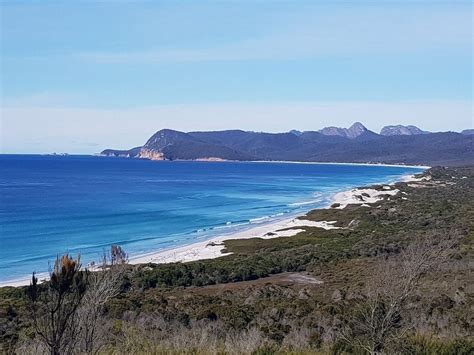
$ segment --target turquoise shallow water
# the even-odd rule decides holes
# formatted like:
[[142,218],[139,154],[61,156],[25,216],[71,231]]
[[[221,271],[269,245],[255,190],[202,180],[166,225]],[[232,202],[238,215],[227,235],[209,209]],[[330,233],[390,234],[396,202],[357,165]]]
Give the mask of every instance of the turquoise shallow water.
[[190,243],[217,234],[226,233],[294,213],[301,212],[326,205],[335,192],[372,183],[395,181],[404,175],[416,173],[421,169],[400,167],[276,163],[204,162],[165,162],[84,156],[54,156],[0,155],[0,282],[25,277],[33,271],[41,273],[48,271],[48,261],[52,261],[57,254],[68,252],[73,254],[80,253],[84,263],[97,259],[113,243],[121,245],[131,256]]

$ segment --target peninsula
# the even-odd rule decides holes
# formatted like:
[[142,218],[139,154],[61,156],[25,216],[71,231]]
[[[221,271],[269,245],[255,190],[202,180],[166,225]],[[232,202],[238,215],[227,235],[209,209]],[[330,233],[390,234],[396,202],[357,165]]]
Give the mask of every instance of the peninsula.
[[380,135],[370,130],[357,121],[350,128],[327,127],[317,131],[293,131],[285,133],[270,133],[235,130],[185,133],[168,129],[163,129],[157,132],[142,146],[126,150],[105,149],[100,155],[157,160],[201,160],[220,161],[224,160],[241,161],[289,161],[355,163],[382,163],[386,164],[459,166],[474,164],[473,143],[474,136],[464,133],[448,132],[430,133],[413,126],[389,126],[382,128]]

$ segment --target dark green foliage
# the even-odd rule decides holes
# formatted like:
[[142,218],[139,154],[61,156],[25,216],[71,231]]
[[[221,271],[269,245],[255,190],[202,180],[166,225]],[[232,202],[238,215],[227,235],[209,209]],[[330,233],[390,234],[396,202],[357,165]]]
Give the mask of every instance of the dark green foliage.
[[291,250],[275,250],[271,251],[263,250],[251,255],[233,256],[221,259],[182,264],[146,265],[153,270],[142,268],[136,275],[138,285],[145,289],[159,287],[186,286],[197,286],[212,285],[218,283],[224,283],[254,280],[274,274],[290,271],[303,271],[309,263],[319,260],[328,261],[338,253],[334,251],[324,255],[319,248],[308,244]]
[[[360,221],[355,230],[335,230],[327,231],[316,228],[311,228],[295,237],[266,240],[262,239],[240,240],[230,240],[225,243],[227,250],[236,254],[224,258],[183,264],[149,265],[139,271],[136,277],[139,286],[145,289],[159,287],[190,286],[201,286],[222,283],[253,280],[282,272],[292,272],[310,269],[319,264],[337,260],[365,256],[372,257],[380,255],[398,254],[409,238],[413,238],[413,233],[425,233],[429,230],[450,231],[453,226],[466,236],[471,221],[468,220],[468,211],[463,211],[470,206],[466,202],[467,197],[463,186],[454,186],[464,195],[452,193],[447,189],[437,189],[436,194],[432,189],[424,188],[412,189],[406,183],[396,185],[399,189],[417,194],[406,202],[399,196],[383,203],[382,208],[372,209],[350,206],[342,210],[331,209],[311,211],[307,218],[314,220],[338,220],[337,226],[345,227],[355,220]],[[437,178],[445,178],[453,172],[443,174],[443,169],[432,169],[431,174]],[[458,179],[457,184],[468,183],[470,179]],[[388,211],[398,205],[395,214]],[[445,197],[440,193],[453,194]]]
[[[211,132],[194,132],[186,133],[167,129],[163,129],[154,134],[146,143],[142,148],[149,151],[163,153],[165,159],[173,160],[180,159],[195,159],[213,157],[230,160],[244,160],[308,161],[327,162],[366,162],[444,165],[455,166],[472,164],[474,160],[472,152],[472,136],[451,132],[436,133],[407,136],[383,136],[367,130],[354,139],[340,136],[329,136],[316,132],[304,132],[300,135],[289,133],[246,132],[238,130]],[[136,157],[142,147],[137,147],[127,151],[107,149],[101,153],[110,156],[123,156]],[[371,140],[371,144],[366,143]]]

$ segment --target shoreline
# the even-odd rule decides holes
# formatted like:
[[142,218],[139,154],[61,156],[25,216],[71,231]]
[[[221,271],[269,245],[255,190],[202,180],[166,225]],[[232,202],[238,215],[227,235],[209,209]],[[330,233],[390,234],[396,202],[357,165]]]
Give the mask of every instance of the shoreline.
[[[343,209],[349,204],[358,204],[368,208],[373,203],[383,199],[382,195],[396,195],[399,191],[393,187],[396,182],[420,181],[414,176],[418,173],[401,176],[395,181],[380,183],[382,190],[377,190],[367,187],[354,187],[348,190],[336,192],[332,195],[328,204],[320,207],[298,212],[289,217],[288,215],[277,219],[252,225],[245,229],[222,234],[200,241],[134,256],[129,259],[129,264],[133,265],[150,263],[159,264],[181,262],[189,262],[222,257],[233,254],[221,252],[225,249],[224,241],[229,240],[258,238],[267,239],[292,237],[308,228],[338,229],[342,228],[332,225],[338,221],[312,221],[304,219],[308,212],[317,209],[328,209],[334,204],[340,204],[335,209]],[[16,287],[29,285],[31,277],[22,278],[6,281],[0,281],[0,287]],[[48,274],[37,274],[39,280],[43,280]],[[359,199],[362,193],[366,196],[363,200]]]
[[[298,213],[289,218],[284,218],[267,222],[244,230],[220,235],[201,241],[135,256],[128,261],[131,265],[151,263],[160,264],[182,262],[187,262],[210,259],[231,255],[233,253],[222,253],[225,248],[224,242],[228,240],[239,240],[256,238],[269,239],[284,237],[292,237],[305,230],[305,228],[340,229],[342,228],[332,225],[338,221],[311,221],[303,218],[312,210],[331,208],[332,204],[340,204],[334,209],[342,209],[351,204],[358,204],[365,207],[371,207],[369,204],[375,203],[383,199],[382,195],[396,195],[400,190],[393,188],[395,183],[400,182],[420,181],[415,176],[415,174],[401,176],[397,181],[382,183],[382,190],[377,190],[367,187],[355,187],[351,189],[334,193],[330,199],[330,203],[324,206]],[[363,201],[358,197],[362,194],[367,194]]]
[[[433,166],[417,165],[410,165],[396,164],[374,163],[352,163],[330,162],[316,162],[294,161],[245,161],[243,162],[260,163],[278,163],[299,164],[303,164],[326,165],[337,165],[360,166],[368,166],[391,167],[400,167],[404,168],[425,169],[429,169]],[[239,161],[234,161],[237,162]]]
[[212,163],[252,163],[273,164],[271,163],[280,164],[297,164],[320,165],[336,165],[359,166],[367,166],[390,167],[412,168],[419,169],[428,169],[432,166],[418,165],[390,164],[384,163],[370,163],[338,162],[318,162],[306,161],[262,160],[231,160],[211,158],[183,159],[167,160],[165,159],[161,160],[157,160],[146,158],[113,157],[105,155],[93,155],[100,157],[109,157],[114,158],[133,159],[146,160],[158,162],[189,162]]
[[[156,160],[145,158],[136,158],[118,157],[116,158],[133,159],[138,159],[154,161],[163,162],[193,162],[216,163],[261,163],[296,164],[321,165],[336,165],[359,166],[367,166],[390,167],[412,168],[417,169],[428,169],[433,166],[417,165],[392,164],[382,163],[357,163],[351,162],[347,163],[343,162],[323,162],[301,161],[268,160],[250,160],[246,161],[234,160],[230,160],[211,158],[200,158],[188,160],[183,159],[169,160]],[[101,157],[109,157],[111,156],[99,155]]]
[[144,254],[130,258],[129,263],[133,265],[138,264],[154,263],[159,264],[181,262],[188,262],[215,258],[233,254],[221,252],[225,249],[223,242],[229,240],[240,240],[256,238],[266,239],[270,239],[282,237],[291,237],[304,230],[304,227],[318,227],[326,229],[334,229],[339,228],[331,225],[337,221],[324,221],[316,222],[298,219],[306,214],[298,214],[291,217],[261,223],[260,225],[254,225],[247,229],[217,236],[201,241]]
[[345,162],[323,162],[301,161],[257,160],[227,160],[218,158],[214,160],[216,158],[201,158],[185,160],[187,159],[165,160],[155,160],[144,158],[135,158],[104,155],[99,153],[87,154],[71,154],[65,153],[57,154],[47,153],[17,154],[10,153],[6,154],[0,154],[1,155],[21,155],[40,156],[63,157],[86,156],[102,158],[113,158],[132,159],[156,161],[175,162],[192,162],[215,163],[224,163],[228,162],[237,163],[277,163],[300,164],[330,165],[368,166],[395,167],[428,169],[433,166],[421,165],[408,165],[401,163],[396,164],[382,163],[367,163]]

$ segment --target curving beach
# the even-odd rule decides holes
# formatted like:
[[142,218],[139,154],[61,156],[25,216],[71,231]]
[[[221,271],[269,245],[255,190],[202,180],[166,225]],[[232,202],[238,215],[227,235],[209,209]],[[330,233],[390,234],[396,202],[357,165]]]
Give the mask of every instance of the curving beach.
[[[257,225],[245,230],[219,236],[187,245],[137,256],[130,259],[131,264],[189,262],[199,260],[217,258],[232,254],[225,252],[225,247],[224,243],[226,240],[259,238],[266,239],[270,239],[282,237],[292,237],[308,228],[338,229],[340,228],[333,225],[338,221],[312,221],[304,219],[306,213],[295,216]],[[350,204],[357,204],[371,208],[370,204],[376,203],[381,200],[383,195],[395,195],[400,192],[392,186],[394,184],[383,184],[382,190],[378,190],[371,188],[356,188],[349,190],[336,193],[332,198],[329,206],[323,208],[328,208],[332,205],[336,208],[341,209]],[[414,175],[408,175],[399,180],[403,182],[420,181]],[[359,197],[363,195],[363,200]]]

